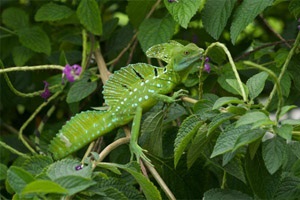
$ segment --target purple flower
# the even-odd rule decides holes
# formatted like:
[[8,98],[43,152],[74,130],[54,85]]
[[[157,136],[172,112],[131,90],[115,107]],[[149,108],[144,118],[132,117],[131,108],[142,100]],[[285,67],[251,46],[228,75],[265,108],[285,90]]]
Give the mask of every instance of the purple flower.
[[76,64],[71,66],[68,64],[67,64],[64,69],[63,72],[63,77],[65,76],[69,82],[73,82],[78,79],[81,73],[82,69],[82,67],[81,66]]
[[210,65],[207,63],[205,63],[204,66],[203,70],[207,72],[208,73],[210,73],[211,69]]
[[209,57],[206,57],[205,59],[205,63],[209,62],[210,58],[209,60]]
[[178,0],[168,0],[169,3],[178,2]]
[[43,81],[44,83],[44,90],[42,94],[41,95],[42,99],[43,98],[46,102],[47,100],[51,95],[51,93],[49,89],[49,83],[45,81]]
[[300,30],[300,25],[298,25],[298,30]]
[[76,171],[78,171],[82,169],[83,167],[83,165],[77,165],[75,168]]

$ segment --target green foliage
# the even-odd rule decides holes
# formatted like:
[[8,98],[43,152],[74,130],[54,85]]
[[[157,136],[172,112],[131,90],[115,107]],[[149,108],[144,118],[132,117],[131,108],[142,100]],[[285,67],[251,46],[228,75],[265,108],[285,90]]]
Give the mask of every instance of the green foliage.
[[[299,199],[300,192],[300,119],[290,117],[293,110],[299,110],[300,88],[300,41],[299,30],[300,0],[162,0],[144,0],[110,1],[106,0],[56,1],[15,1],[1,1],[0,50],[0,97],[0,133],[0,165],[1,199],[172,199],[172,194],[177,199]],[[151,163],[141,164],[129,159],[131,153],[128,147],[130,123],[124,127],[117,127],[97,141],[94,146],[78,149],[67,158],[55,161],[48,151],[48,145],[58,131],[76,113],[94,108],[100,110],[107,109],[102,91],[109,74],[130,64],[145,63],[160,66],[172,65],[175,59],[173,48],[179,49],[192,42],[204,49],[203,57],[199,57],[186,81],[175,89],[184,89],[188,91],[187,97],[176,99],[176,103],[168,104],[157,102],[155,106],[144,111],[140,127],[139,141]],[[63,71],[66,64],[82,64],[82,72],[73,83],[68,81]],[[80,134],[85,134],[86,124],[79,118],[76,122],[72,121],[67,128],[80,127]],[[43,99],[39,96],[48,89],[42,81],[47,81],[50,98]],[[62,137],[58,140],[67,145],[73,142]],[[115,102],[117,95],[110,91],[113,98],[106,102]],[[114,117],[108,117],[105,125],[115,121]],[[211,68],[209,73],[203,69],[207,64]],[[113,84],[120,84],[122,74],[118,78]],[[89,118],[92,124],[102,120]],[[152,67],[148,74],[156,74]],[[84,138],[89,138],[90,131]],[[140,93],[146,92],[141,88]]]

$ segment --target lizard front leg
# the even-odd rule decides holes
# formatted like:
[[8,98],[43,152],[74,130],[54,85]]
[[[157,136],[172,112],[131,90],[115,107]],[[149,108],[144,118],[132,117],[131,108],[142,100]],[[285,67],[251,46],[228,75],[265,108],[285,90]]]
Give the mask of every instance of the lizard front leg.
[[132,159],[134,154],[135,155],[137,159],[138,163],[141,157],[143,161],[147,161],[150,165],[151,163],[150,159],[147,158],[143,151],[144,151],[138,144],[138,140],[140,128],[141,121],[142,115],[142,109],[141,107],[137,107],[135,115],[133,120],[131,133],[130,144],[129,143],[131,153],[131,157]]
[[181,89],[175,92],[174,93],[171,97],[166,95],[154,93],[153,96],[156,100],[162,101],[168,103],[173,103],[181,97],[185,96],[189,93],[187,92],[189,91]]

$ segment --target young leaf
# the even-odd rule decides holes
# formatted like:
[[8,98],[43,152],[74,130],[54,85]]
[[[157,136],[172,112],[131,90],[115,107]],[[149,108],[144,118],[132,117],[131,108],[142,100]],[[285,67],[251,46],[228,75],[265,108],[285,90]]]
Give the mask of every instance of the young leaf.
[[29,25],[29,18],[28,14],[24,11],[18,8],[11,7],[6,9],[5,9],[2,14],[2,22],[8,27],[14,30],[22,29],[28,27]]
[[40,193],[47,194],[51,193],[66,194],[68,193],[68,190],[64,188],[58,184],[49,180],[36,180],[26,185],[22,191],[22,195],[33,193]]
[[197,115],[192,115],[185,119],[181,125],[175,140],[174,147],[174,162],[175,168],[178,163],[178,162],[187,146],[192,139],[195,134],[202,125],[205,122],[201,121]]
[[20,42],[26,47],[36,52],[43,53],[50,55],[51,51],[51,46],[49,38],[45,32],[39,27],[34,27],[30,28],[27,28],[19,29],[17,32]]
[[168,0],[164,0],[164,3],[169,12],[173,17],[174,20],[180,24],[183,28],[187,28],[189,23],[191,19],[196,13],[200,6],[202,2],[202,0],[187,0],[175,2],[169,2]]
[[138,38],[144,52],[145,52],[151,47],[156,44],[158,44],[166,42],[171,39],[174,33],[176,24],[170,15],[167,16],[161,19],[150,18],[143,21],[139,28],[139,31]]
[[225,0],[227,1],[221,0],[207,0],[205,4],[204,11],[203,9],[202,16],[203,24],[205,29],[213,38],[217,40],[221,34],[226,25],[227,21],[231,14],[233,9],[236,2],[236,0]]
[[59,5],[52,2],[45,4],[39,8],[36,14],[35,15],[35,20],[38,21],[57,21],[69,17],[74,13],[73,10],[68,7],[63,5]]
[[260,138],[262,138],[266,131],[267,130],[259,129],[252,129],[254,130],[250,130],[240,135],[237,139],[235,143],[234,148],[232,151],[236,151],[239,148],[247,144],[249,144],[259,139]]
[[236,123],[236,127],[238,127],[244,125],[251,124],[265,120],[269,120],[269,119],[265,114],[265,113],[258,111],[252,111],[254,112],[249,112],[242,116],[241,117]]
[[12,166],[8,169],[7,174],[7,180],[11,188],[17,193],[21,193],[21,192],[26,185],[31,182],[34,181],[34,177],[29,173],[20,167]]
[[210,190],[204,193],[204,198],[202,199],[217,200],[221,200],[219,199],[226,200],[240,199],[247,200],[252,200],[253,198],[239,191],[227,189],[210,189]]
[[244,0],[235,12],[232,24],[230,29],[231,39],[231,40],[234,45],[236,41],[238,36],[241,32],[249,23],[253,21],[255,17],[263,11],[266,7],[270,6],[273,2],[273,0]]
[[262,92],[265,85],[265,82],[268,77],[268,74],[265,72],[261,72],[257,74],[248,79],[248,82],[247,80],[246,84],[249,90],[249,95],[251,99],[253,99],[255,98]]
[[235,125],[230,125],[230,127],[228,126],[226,131],[222,132],[218,138],[214,147],[211,157],[212,158],[218,155],[223,154],[230,151],[234,148],[235,143],[239,136],[243,134],[249,130],[249,126],[242,126],[235,128],[232,127]]
[[208,126],[207,136],[208,135],[211,133],[219,126],[224,122],[230,119],[236,115],[229,113],[221,113],[219,114],[213,118],[211,122]]
[[275,137],[271,139],[264,142],[262,146],[262,154],[265,165],[270,174],[274,174],[281,166],[283,163],[285,157],[286,147],[284,140],[278,137]]
[[292,137],[293,126],[288,124],[285,124],[280,127],[275,127],[274,129],[277,134],[283,138],[289,141],[290,139],[291,141]]
[[102,22],[99,7],[96,1],[97,0],[81,0],[76,12],[80,21],[85,27],[88,30],[92,33],[96,35],[101,35],[102,33]]

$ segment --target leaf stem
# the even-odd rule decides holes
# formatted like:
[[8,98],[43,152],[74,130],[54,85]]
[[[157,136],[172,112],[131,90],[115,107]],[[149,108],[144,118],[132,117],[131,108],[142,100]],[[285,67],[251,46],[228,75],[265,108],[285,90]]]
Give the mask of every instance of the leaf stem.
[[1,69],[0,70],[0,74],[3,73],[5,73],[17,71],[29,71],[40,70],[53,69],[57,69],[63,71],[64,67],[59,65],[41,65],[37,66],[25,66],[19,67],[21,66],[7,68]]
[[[294,54],[296,49],[299,47],[300,41],[300,32],[299,32],[296,39],[294,44],[286,59],[284,64],[282,68],[278,78],[278,82],[280,83],[282,78],[286,71],[291,59]],[[277,88],[276,85],[275,85],[272,90],[266,105],[265,108],[267,109],[269,106],[273,98]],[[276,116],[279,116],[280,114],[280,110],[277,110],[277,112]]]
[[2,26],[0,26],[0,29],[9,33],[13,35],[18,35],[16,33]]
[[205,56],[209,50],[215,46],[217,46],[223,49],[227,56],[229,60],[229,64],[230,63],[235,76],[237,81],[240,88],[241,93],[244,101],[246,102],[247,100],[247,96],[241,80],[236,67],[231,55],[229,51],[225,45],[221,43],[217,42],[212,44],[206,49]]

